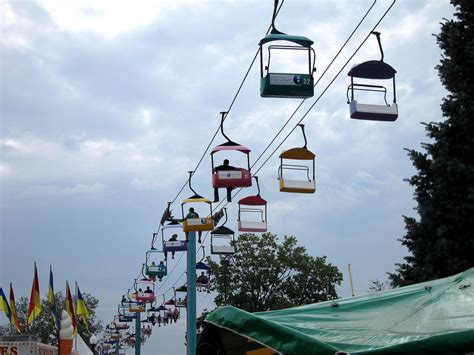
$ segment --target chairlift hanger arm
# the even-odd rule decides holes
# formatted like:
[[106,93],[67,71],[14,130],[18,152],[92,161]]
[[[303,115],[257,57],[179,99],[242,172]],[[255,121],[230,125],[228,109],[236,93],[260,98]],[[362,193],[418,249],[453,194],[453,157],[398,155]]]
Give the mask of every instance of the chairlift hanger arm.
[[302,148],[307,149],[307,140],[304,127],[305,127],[305,125],[300,123],[297,125],[301,128],[305,144],[304,145]]
[[[273,34],[284,34],[284,33],[276,29],[275,24],[275,20],[279,10],[278,8],[279,2],[279,0],[274,0],[274,7],[272,16],[271,29],[270,33]],[[284,0],[282,0],[282,2],[281,4],[282,6],[284,2]],[[280,5],[280,9],[281,7]]]
[[377,31],[372,31],[371,34],[375,35],[377,39],[379,48],[381,53],[381,57],[380,61],[383,61],[384,59],[384,53],[382,48],[381,41],[380,37],[381,33]]

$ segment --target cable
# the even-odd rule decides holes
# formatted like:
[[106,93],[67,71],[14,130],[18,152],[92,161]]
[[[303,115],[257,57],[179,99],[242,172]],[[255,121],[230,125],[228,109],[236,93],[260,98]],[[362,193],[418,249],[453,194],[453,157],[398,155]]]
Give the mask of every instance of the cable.
[[[304,114],[295,126],[284,138],[280,143],[270,154],[257,170],[254,174],[258,173],[274,154],[288,138],[291,134],[306,117],[327,91],[347,65],[358,52],[368,39],[372,31],[376,29],[380,23],[395,4],[396,0],[394,0],[390,6],[375,25],[370,33],[365,38],[355,51],[349,58],[313,103]],[[316,86],[331,66],[360,25],[364,20],[375,4],[376,0],[374,2],[361,20],[327,67],[317,81],[314,86]],[[251,167],[254,167],[275,140],[290,121],[302,105],[305,100],[304,99],[286,122],[277,134],[267,146]],[[252,62],[252,63],[245,76],[229,108],[230,111],[238,95],[259,52],[258,50]],[[212,139],[198,163],[194,171],[196,171],[203,159],[218,132],[218,128]],[[175,201],[186,185],[186,183],[180,190],[173,200],[173,203]],[[181,259],[182,255],[168,277],[169,278]],[[207,232],[201,244],[203,244],[210,232]],[[233,198],[243,189],[241,188],[234,193]],[[176,285],[179,280],[185,273],[183,273],[173,286]],[[223,203],[220,202],[217,207],[218,207]],[[224,208],[228,203],[226,201]],[[170,289],[165,292],[166,294]]]
[[[260,47],[255,54],[248,69],[247,70],[226,112],[227,112],[223,120],[225,120],[233,107],[240,92],[257,58],[260,51]],[[193,171],[193,173],[197,171],[208,151],[219,131],[220,127],[218,127],[216,131],[213,135],[209,143],[200,158]],[[177,199],[187,185],[190,178],[188,178],[173,199],[169,205],[173,204]],[[273,16],[272,24],[276,17],[279,13],[285,1],[283,0]],[[183,253],[175,266],[169,274],[158,290],[160,289],[176,268],[183,255]],[[271,31],[272,25],[271,23],[266,32],[266,35]],[[161,225],[159,225],[156,235],[160,232]],[[145,257],[146,263],[148,262],[148,256]],[[153,238],[152,245],[153,245],[155,240]]]
[[[362,46],[370,35],[372,31],[371,31],[344,65],[316,100],[310,107],[308,111],[303,116],[303,117],[288,134],[284,139],[275,149],[258,169],[252,173],[253,175],[257,174],[270,158],[302,121],[323,95],[349,62]],[[374,1],[343,44],[331,61],[325,69],[314,85],[314,88],[318,84],[325,75],[352,37],[366,18],[376,4],[377,0]],[[307,99],[303,99],[281,128],[251,166],[251,170],[262,157],[289,123],[301,107],[306,100]],[[379,20],[374,27],[375,29],[395,3],[395,0]],[[232,196],[232,199],[239,194],[242,188],[238,188]],[[216,207],[217,210],[222,203],[221,201]],[[227,206],[229,202],[226,202],[222,208]],[[207,233],[203,240],[203,243],[206,239]]]
[[[250,65],[247,70],[227,110],[223,121],[226,119],[229,113],[233,107],[240,92],[260,52],[260,47],[255,54],[252,60]],[[200,158],[193,171],[193,176],[201,164],[209,149],[220,130],[220,126],[219,125],[207,146]],[[172,200],[169,205],[173,204],[177,199],[189,182],[190,177],[189,177]],[[275,18],[279,13],[284,3],[284,0],[282,1],[275,13]],[[266,36],[271,30],[273,25],[270,25],[266,32]],[[171,271],[167,277],[168,279],[172,273]],[[159,232],[160,227],[159,225],[157,233]]]
[[[260,47],[255,54],[248,69],[247,70],[227,110],[225,111],[227,112],[224,119],[225,120],[233,107],[236,100],[250,72],[257,58],[260,51]],[[216,130],[194,169],[193,172],[194,174],[196,172],[202,162],[208,151],[219,131],[220,125]],[[188,178],[170,203],[174,203],[186,186],[188,184],[189,178]],[[275,18],[277,16],[281,9],[285,1],[283,0],[276,12]],[[270,25],[266,32],[266,35],[271,31],[272,25]]]
[[[396,2],[395,0],[385,12],[356,50],[350,57],[339,71],[333,78],[323,91],[298,122],[295,126],[280,143],[271,153],[263,163],[253,174],[257,174],[275,153],[315,106],[340,74],[365,43],[372,31],[376,29],[380,23]],[[361,19],[327,66],[314,85],[315,88],[330,68],[364,21],[375,5],[377,0],[374,1]],[[292,119],[307,99],[303,99],[281,128],[266,147],[264,150],[254,162],[250,168],[254,167]],[[233,195],[232,198],[238,195],[243,188],[239,188]],[[209,235],[208,231],[200,243],[203,244]],[[223,202],[222,200],[216,207],[216,210]],[[222,208],[227,206],[229,202],[226,202]]]
[[271,157],[281,146],[291,134],[306,117],[309,113],[319,101],[324,94],[326,93],[329,88],[352,59],[356,55],[360,49],[365,43],[372,33],[377,27],[391,9],[396,2],[396,0],[393,0],[392,4],[389,7],[367,35],[360,45],[359,45],[355,51],[344,64],[341,68],[317,98],[304,114],[295,126],[285,137],[275,149],[271,153],[268,157],[259,168],[255,172],[255,174],[259,172],[264,165],[268,162]]

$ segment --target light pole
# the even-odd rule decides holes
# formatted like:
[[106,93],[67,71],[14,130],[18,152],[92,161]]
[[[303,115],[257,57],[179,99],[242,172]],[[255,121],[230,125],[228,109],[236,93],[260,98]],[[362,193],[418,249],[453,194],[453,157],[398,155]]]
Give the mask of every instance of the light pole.
[[94,335],[92,335],[89,340],[92,347],[92,351],[94,355],[95,353],[95,349],[98,342],[98,340],[96,336]]

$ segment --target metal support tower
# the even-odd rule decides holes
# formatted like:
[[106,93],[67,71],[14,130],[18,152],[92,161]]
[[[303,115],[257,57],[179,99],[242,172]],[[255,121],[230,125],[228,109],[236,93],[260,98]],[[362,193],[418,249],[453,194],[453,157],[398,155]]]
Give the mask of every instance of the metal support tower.
[[187,323],[187,355],[196,355],[196,232],[188,232],[187,262],[187,307],[186,311]]
[[141,315],[138,311],[136,314],[135,333],[135,355],[140,355],[141,353]]

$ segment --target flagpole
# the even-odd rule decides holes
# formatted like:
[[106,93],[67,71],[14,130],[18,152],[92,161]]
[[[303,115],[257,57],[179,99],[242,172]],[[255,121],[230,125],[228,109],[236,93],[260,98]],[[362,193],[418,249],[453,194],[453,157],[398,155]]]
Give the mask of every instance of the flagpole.
[[[77,353],[77,343],[78,325],[78,320],[76,316],[76,326],[75,339],[75,350]],[[75,281],[75,297],[76,307],[75,311],[77,308],[77,290],[78,288],[77,281]]]

